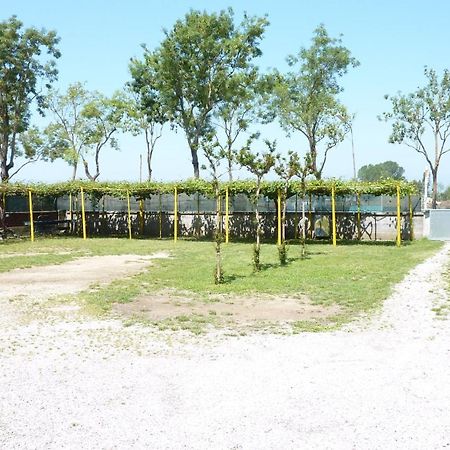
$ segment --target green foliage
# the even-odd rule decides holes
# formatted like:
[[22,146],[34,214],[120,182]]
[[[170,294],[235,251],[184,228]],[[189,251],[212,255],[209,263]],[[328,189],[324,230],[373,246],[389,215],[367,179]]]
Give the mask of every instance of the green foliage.
[[274,166],[276,161],[275,148],[275,144],[268,141],[264,141],[267,147],[267,151],[261,152],[261,154],[257,152],[256,153],[252,152],[249,145],[248,145],[241,149],[237,156],[237,160],[240,165],[245,168],[257,178],[257,187],[263,176],[269,173]]
[[[238,151],[237,144],[238,138],[243,132],[247,131],[250,125],[258,121],[264,107],[264,97],[266,89],[266,85],[258,73],[257,69],[249,66],[248,70],[236,74],[229,78],[226,90],[227,94],[226,100],[221,103],[214,113],[216,123],[216,127],[214,137],[215,143],[220,149],[223,156],[227,161],[228,177],[230,182],[232,180],[233,165]],[[255,133],[250,136],[250,141],[256,139],[258,135]]]
[[275,150],[276,146],[275,142],[271,143],[266,141],[267,150],[259,154],[258,152],[254,153],[251,151],[249,143],[238,153],[237,160],[241,166],[245,167],[256,177],[255,190],[250,196],[252,202],[255,210],[256,232],[256,241],[253,253],[253,263],[255,272],[260,270],[260,241],[262,233],[262,229],[261,218],[258,207],[258,203],[261,193],[261,186],[262,178],[274,167],[276,160]]
[[[338,81],[347,71],[350,66],[356,67],[359,63],[341,43],[341,39],[331,38],[322,24],[314,31],[311,48],[302,48],[297,56],[288,56],[288,64],[292,67],[299,65],[298,70],[284,75],[276,72],[273,77],[273,94],[272,108],[274,116],[278,116],[280,123],[287,132],[298,131],[307,139],[309,148],[306,156],[307,166],[311,174],[320,180],[330,150],[343,141],[346,134],[350,131],[351,119],[346,109],[339,101],[337,96],[343,90]],[[324,154],[319,162],[319,151]]]
[[[61,57],[57,46],[59,39],[54,31],[39,30],[35,28],[22,29],[23,23],[13,16],[7,20],[0,22],[0,162],[0,180],[5,181],[9,179],[9,171],[14,167],[14,160],[20,151],[16,153],[18,146],[17,138],[29,128],[32,102],[35,102],[39,113],[44,114],[44,104],[42,92],[42,84],[50,85],[57,77],[57,72],[55,59]],[[28,147],[28,154],[25,150],[24,156],[28,158],[35,158],[32,147]],[[46,62],[43,54],[49,55]]]
[[77,173],[77,169],[81,154],[87,152],[87,143],[89,139],[87,121],[81,113],[84,107],[90,102],[91,98],[90,94],[85,88],[82,83],[74,83],[69,86],[65,94],[61,94],[58,90],[54,89],[49,91],[45,99],[47,108],[51,111],[54,117],[54,121],[49,124],[44,131],[52,160],[60,158],[66,161],[73,169],[72,181],[76,178]]
[[260,55],[259,43],[267,23],[267,19],[245,17],[239,27],[234,24],[233,11],[230,9],[217,14],[195,11],[190,11],[182,20],[178,20],[170,31],[165,32],[166,36],[159,48],[152,52],[145,49],[143,65],[155,82],[155,87],[173,122],[184,130],[191,152],[195,178],[199,178],[198,152],[201,138],[213,130],[211,121],[214,110],[230,97],[230,79],[248,69],[253,58]]
[[447,186],[447,188],[443,189],[441,192],[440,191],[438,196],[439,200],[443,201],[447,201],[450,200],[450,186]]
[[[99,156],[101,151],[107,144],[114,149],[118,149],[118,142],[113,136],[116,131],[125,127],[124,119],[126,108],[126,100],[122,94],[116,92],[110,99],[100,93],[87,91],[82,83],[75,83],[69,86],[66,93],[61,94],[56,90],[49,91],[46,100],[47,107],[51,110],[54,116],[54,121],[48,125],[44,132],[46,137],[51,159],[63,158],[73,169],[72,180],[76,179],[78,164],[82,160],[87,178],[92,181],[96,181],[100,174]],[[91,153],[94,155],[95,173],[91,173],[89,168],[88,157]]]
[[390,101],[392,110],[381,115],[384,120],[392,122],[392,131],[388,142],[404,144],[423,156],[429,166],[433,180],[433,208],[436,208],[436,204],[438,192],[438,172],[442,156],[450,150],[449,142],[450,132],[450,71],[445,69],[440,79],[435,70],[425,67],[424,73],[428,83],[422,88],[418,88],[415,92],[406,95],[400,93],[394,97],[386,95],[386,99]]
[[280,263],[282,266],[286,265],[288,261],[287,257],[288,251],[288,247],[286,244],[286,242],[282,242],[281,244],[277,246],[278,251],[278,255]]
[[261,246],[257,243],[256,242],[253,246],[252,260],[253,270],[255,272],[259,272],[261,269],[260,257],[261,251]]
[[[280,177],[284,185],[282,190],[280,190],[281,198],[282,230],[281,239],[284,244],[285,238],[286,207],[286,203],[288,196],[290,180],[294,177],[299,177],[303,186],[307,173],[307,168],[301,164],[300,156],[295,152],[289,150],[287,158],[278,155],[274,169],[275,173]],[[305,195],[302,192],[302,197]]]
[[385,162],[372,165],[372,164],[362,166],[358,171],[358,178],[363,181],[374,182],[383,179],[404,180],[404,168],[397,163],[393,161],[385,161]]
[[[198,179],[190,179],[185,181],[171,182],[149,182],[137,183],[125,181],[111,182],[101,182],[77,181],[48,184],[42,183],[6,183],[0,184],[0,192],[9,195],[27,195],[29,189],[36,195],[60,197],[71,194],[77,195],[82,187],[87,194],[91,192],[100,197],[104,195],[120,198],[125,198],[128,190],[134,198],[147,198],[152,195],[173,193],[176,185],[179,193],[194,194],[198,193],[215,199],[213,186],[210,181]],[[288,189],[288,196],[305,194],[330,196],[333,184],[337,195],[361,194],[380,195],[396,195],[397,186],[400,186],[401,196],[417,193],[417,184],[405,181],[383,180],[376,182],[343,181],[332,179],[307,181],[303,184],[299,181],[290,181]],[[220,193],[223,195],[228,187],[230,195],[245,194],[249,196],[254,195],[257,183],[253,180],[234,180],[236,181],[218,184]],[[283,183],[279,181],[261,181],[261,194],[273,199],[277,198],[278,191],[283,188]]]
[[161,95],[157,88],[157,75],[152,65],[148,65],[143,61],[136,59],[132,59],[129,66],[132,81],[128,83],[128,90],[130,94],[127,103],[127,114],[126,129],[134,135],[144,133],[147,153],[147,158],[148,180],[151,181],[152,175],[152,159],[156,144],[162,135],[163,126],[169,121],[169,114],[166,107],[162,101]]
[[[132,277],[117,280],[109,285],[82,293],[77,299],[89,305],[92,310],[109,311],[115,302],[129,302],[142,295],[169,289],[174,292],[183,292],[183,296],[189,295],[196,301],[219,301],[222,295],[258,297],[262,295],[291,296],[304,296],[315,305],[335,305],[342,309],[338,317],[324,324],[332,326],[335,322],[344,323],[356,318],[362,312],[369,312],[380,307],[383,301],[390,293],[393,285],[401,280],[410,269],[434,253],[443,244],[435,241],[420,240],[399,248],[387,245],[357,245],[333,247],[329,245],[311,244],[307,261],[292,257],[288,265],[280,267],[274,244],[261,246],[261,255],[266,263],[260,272],[254,273],[247,257],[251,245],[231,243],[223,246],[225,282],[217,285],[212,282],[211,271],[215,257],[210,242],[179,241],[175,243],[165,240],[91,239],[87,241],[77,238],[60,238],[56,239],[39,239],[32,243],[28,241],[0,241],[1,251],[14,256],[2,259],[2,271],[39,264],[44,260],[48,264],[59,263],[77,256],[120,254],[132,254],[147,255],[163,250],[171,252],[171,258],[154,260],[151,269]],[[27,252],[39,255],[18,256]]]

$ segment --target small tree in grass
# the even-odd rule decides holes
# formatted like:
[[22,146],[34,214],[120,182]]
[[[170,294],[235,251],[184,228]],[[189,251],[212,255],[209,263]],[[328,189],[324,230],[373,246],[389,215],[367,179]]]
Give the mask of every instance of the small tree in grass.
[[275,142],[264,141],[267,147],[267,151],[259,153],[253,153],[250,148],[251,139],[247,144],[237,155],[237,160],[240,165],[248,170],[256,177],[256,189],[255,194],[251,197],[255,208],[256,230],[256,242],[254,246],[253,259],[254,270],[259,271],[261,267],[260,262],[260,253],[261,243],[260,243],[262,232],[261,217],[259,213],[258,204],[260,196],[262,179],[275,165],[276,159],[275,150],[276,146]]
[[287,261],[287,254],[285,226],[286,222],[286,206],[290,181],[296,176],[300,177],[304,187],[304,181],[307,173],[306,164],[302,166],[299,154],[293,151],[289,151],[287,157],[283,156],[277,155],[276,162],[274,169],[276,173],[281,179],[283,183],[283,187],[281,193],[281,215],[282,213],[281,244],[278,248],[280,262],[283,266]]
[[212,135],[211,138],[206,138],[202,143],[203,152],[208,162],[208,167],[202,167],[209,170],[211,177],[211,183],[215,199],[217,203],[216,212],[216,219],[214,235],[215,241],[215,245],[216,263],[214,271],[214,278],[215,284],[221,284],[224,280],[221,251],[221,245],[223,241],[222,224],[222,217],[220,205],[221,198],[220,193],[219,179],[221,175],[217,171],[224,156],[223,152],[216,142],[212,142]]

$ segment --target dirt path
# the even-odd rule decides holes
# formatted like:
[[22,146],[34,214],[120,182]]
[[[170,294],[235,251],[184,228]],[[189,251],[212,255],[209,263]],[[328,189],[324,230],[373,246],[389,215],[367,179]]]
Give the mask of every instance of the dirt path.
[[221,333],[198,338],[180,335],[159,334],[139,326],[124,327],[119,321],[94,321],[46,323],[37,322],[26,326],[17,325],[11,320],[0,328],[0,448],[77,449],[173,448],[218,449],[396,449],[439,449],[450,446],[450,320],[436,320],[432,308],[447,300],[441,274],[448,261],[448,246],[413,270],[397,288],[379,315],[336,333],[306,333],[294,336],[256,335],[228,338]]
[[19,321],[21,316],[33,314],[37,303],[45,301],[52,297],[68,294],[76,294],[95,285],[105,285],[116,279],[126,277],[138,273],[150,265],[153,259],[169,257],[168,253],[161,252],[149,256],[129,255],[114,255],[87,257],[83,257],[58,265],[34,267],[23,269],[17,269],[0,274],[0,302],[2,310],[0,317],[0,327]]
[[88,288],[94,284],[107,284],[116,279],[128,276],[143,270],[149,263],[153,259],[169,257],[168,253],[159,253],[149,256],[127,255],[115,255],[84,257],[73,260],[60,265],[51,265],[50,271],[48,266],[33,267],[26,269],[17,269],[0,274],[0,298],[5,299],[16,297],[17,295],[31,297],[35,300],[46,299],[51,296],[73,293],[77,293]]

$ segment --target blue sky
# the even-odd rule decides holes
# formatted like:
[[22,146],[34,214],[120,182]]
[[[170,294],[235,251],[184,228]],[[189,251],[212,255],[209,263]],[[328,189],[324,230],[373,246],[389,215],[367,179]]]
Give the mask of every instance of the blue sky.
[[[27,25],[56,30],[61,39],[60,46],[63,55],[58,62],[59,74],[58,88],[64,89],[71,83],[78,81],[86,82],[87,88],[109,94],[122,87],[128,79],[128,63],[130,58],[141,55],[140,43],[145,43],[150,48],[156,47],[163,38],[163,28],[170,29],[174,22],[191,9],[217,11],[231,6],[235,12],[236,19],[240,20],[244,11],[252,15],[267,15],[270,23],[261,46],[264,55],[257,62],[263,71],[271,68],[286,69],[285,56],[295,53],[303,46],[308,46],[314,29],[322,22],[333,37],[343,34],[343,42],[361,63],[359,67],[350,71],[342,81],[345,90],[341,97],[349,112],[356,114],[353,130],[357,166],[393,160],[404,166],[408,179],[421,178],[425,165],[421,156],[404,146],[388,144],[389,125],[378,120],[377,116],[390,107],[383,95],[399,92],[411,92],[424,83],[423,70],[425,65],[440,71],[450,67],[450,28],[447,23],[450,16],[450,3],[444,0],[350,1],[343,0],[299,1],[198,1],[86,0],[69,1],[39,0],[0,0],[0,20],[4,20],[14,14]],[[154,158],[154,177],[161,180],[180,179],[192,176],[190,157],[182,129],[175,133],[167,129],[156,150]],[[144,139],[121,136],[121,152],[106,151],[102,156],[102,180],[122,179],[137,180],[139,176],[139,155],[145,152]],[[41,164],[25,168],[18,179],[54,181],[69,179],[71,171],[64,162]],[[352,177],[351,142],[347,138],[330,156],[325,171],[326,176],[348,178]],[[277,125],[260,128],[264,137],[278,140],[279,151],[295,150],[304,151],[306,143],[299,134],[287,138]],[[450,184],[450,156],[442,162],[439,181],[444,185]]]

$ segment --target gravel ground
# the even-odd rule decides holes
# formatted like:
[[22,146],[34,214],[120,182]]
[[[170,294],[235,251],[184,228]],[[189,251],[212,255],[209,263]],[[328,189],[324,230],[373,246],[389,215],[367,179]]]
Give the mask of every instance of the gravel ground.
[[[450,321],[436,319],[431,309],[447,300],[440,272],[448,260],[449,244],[435,256],[413,270],[397,288],[378,315],[361,320],[341,331],[330,333],[306,333],[290,336],[256,334],[242,337],[230,337],[218,332],[199,337],[177,334],[158,333],[136,325],[125,327],[118,321],[95,321],[67,316],[24,322],[14,314],[14,301],[4,310],[0,338],[0,447],[7,449],[269,449],[437,449],[450,447]],[[2,295],[0,302],[2,306],[8,301]]]

